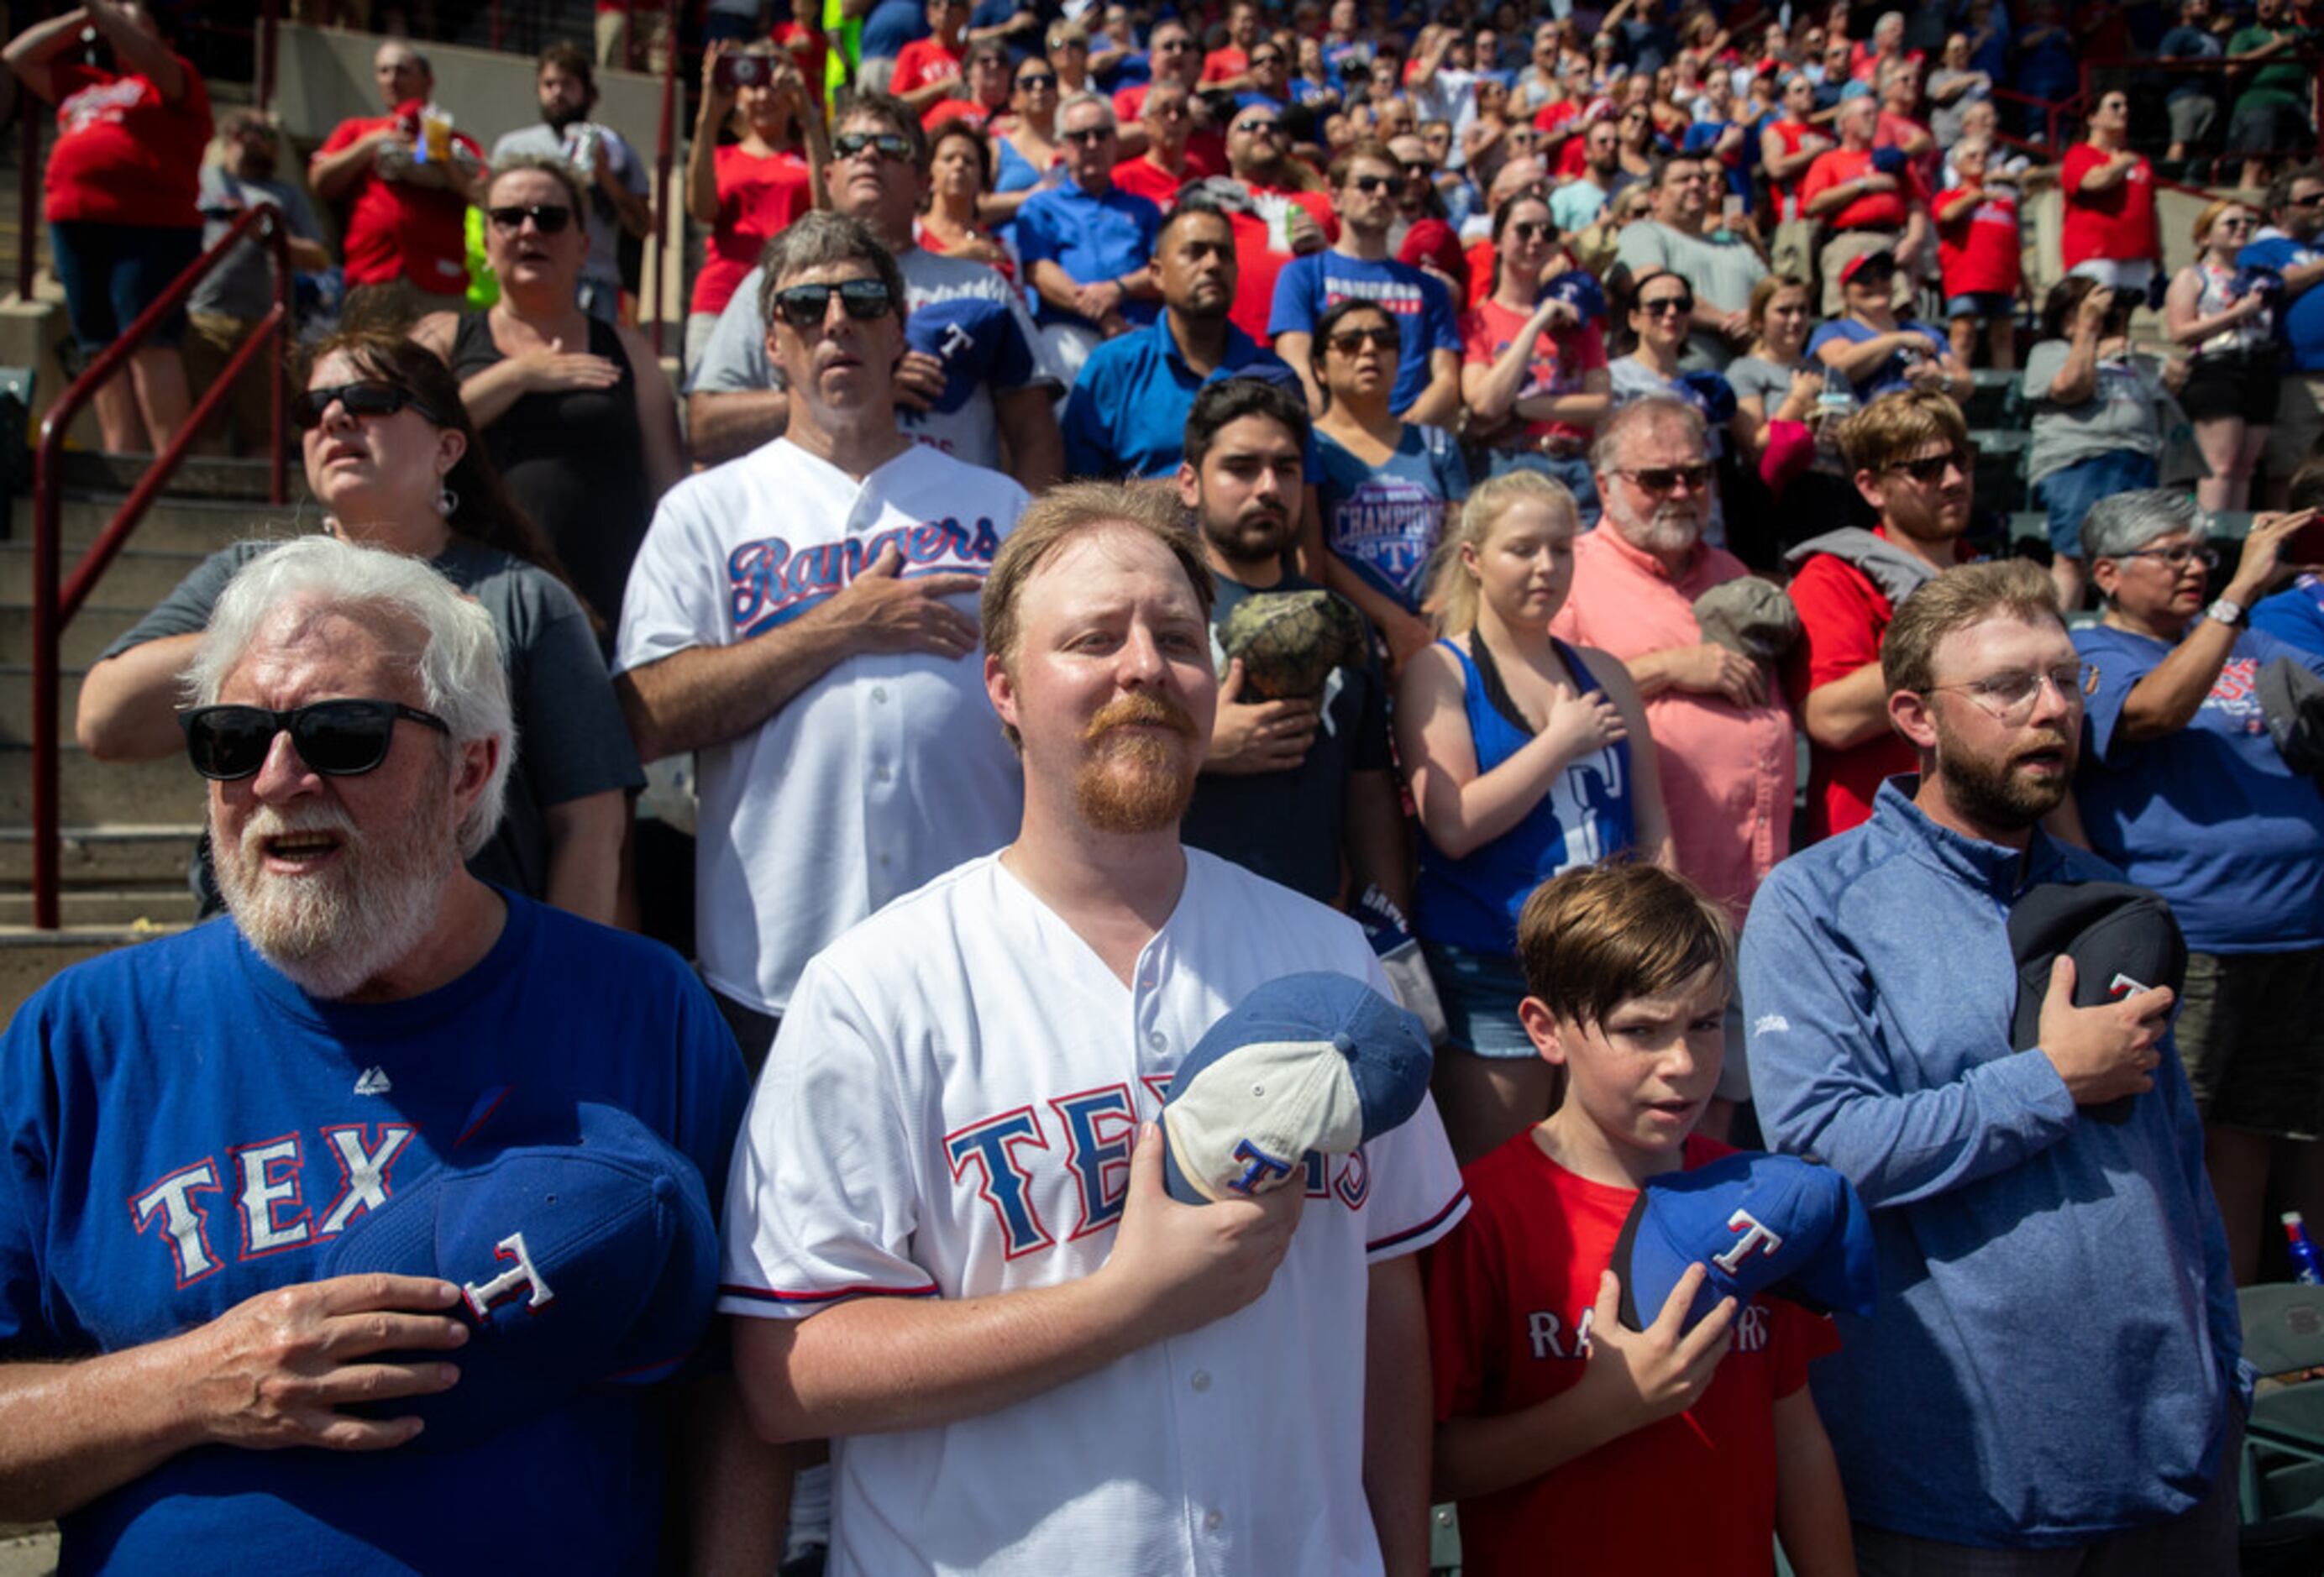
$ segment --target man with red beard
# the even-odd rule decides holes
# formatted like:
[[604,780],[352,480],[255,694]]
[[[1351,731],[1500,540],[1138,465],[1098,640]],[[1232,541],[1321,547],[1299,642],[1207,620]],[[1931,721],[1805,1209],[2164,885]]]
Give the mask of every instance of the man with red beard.
[[[2095,855],[2050,838],[2040,824],[2066,797],[2082,739],[2088,677],[2043,571],[2021,560],[1950,567],[1899,606],[1881,654],[1889,722],[1916,752],[1921,773],[1883,783],[1869,821],[1779,865],[1758,891],[1740,945],[1752,1082],[1770,1149],[1813,1156],[1849,1176],[1868,1211],[1878,1249],[1879,1301],[1869,1317],[1837,1314],[1840,1350],[1817,1361],[1812,1380],[1841,1470],[1858,1560],[1865,1572],[2235,1571],[2238,1419],[2250,1402],[2233,1278],[2187,1075],[2169,1038],[2172,989],[2102,977],[2135,917],[2135,890],[2077,891],[2116,874]],[[2085,927],[2040,983],[2021,981],[2015,918],[2035,902]],[[2019,1029],[2024,995],[2039,1004],[2033,1033]]]
[[[650,1570],[662,1544],[663,1393],[583,1388],[540,1412],[512,1412],[484,1438],[417,1415],[464,1378],[491,1394],[492,1346],[471,1349],[461,1282],[495,1284],[503,1264],[438,1260],[438,1275],[329,1274],[340,1235],[431,1176],[501,1091],[521,1087],[622,1108],[687,1158],[716,1202],[745,1087],[736,1047],[705,990],[667,950],[477,881],[462,864],[497,825],[514,742],[507,681],[492,617],[419,558],[311,536],[254,558],[220,596],[188,676],[199,705],[180,714],[193,767],[208,779],[208,825],[230,918],[66,970],[15,1014],[0,1058],[0,1517],[62,1523],[67,1567],[223,1572],[267,1550],[300,1569],[372,1572],[521,1567],[538,1556],[571,1570]],[[697,1412],[690,1430],[730,1445],[746,1440],[724,1382],[725,1430]],[[606,1289],[558,1283],[570,1310]],[[624,1493],[575,1496],[574,1484],[608,1482]]]
[[1311,1158],[1305,1185],[1192,1208],[1167,1194],[1156,1113],[1180,1061],[1222,1015],[1263,981],[1314,970],[1388,984],[1353,921],[1181,842],[1178,828],[1212,736],[1219,697],[1207,622],[1213,580],[1174,502],[1157,490],[1085,483],[1055,489],[1028,510],[993,562],[982,598],[986,693],[1024,761],[1024,817],[1015,841],[889,906],[819,954],[802,975],[748,1116],[728,1214],[722,1308],[741,1315],[736,1361],[755,1425],[768,1439],[835,1437],[835,1570],[1080,1573],[1100,1548],[1109,1570],[1425,1571],[1427,1537],[1427,1360],[1414,1250],[1448,1230],[1466,1204],[1434,1106],[1349,1158]]

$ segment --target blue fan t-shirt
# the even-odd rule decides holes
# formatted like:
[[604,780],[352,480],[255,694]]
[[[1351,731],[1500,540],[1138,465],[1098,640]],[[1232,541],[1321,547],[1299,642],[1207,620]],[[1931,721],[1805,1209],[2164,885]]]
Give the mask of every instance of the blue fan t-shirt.
[[1323,474],[1318,488],[1328,546],[1359,576],[1408,611],[1417,613],[1425,588],[1424,584],[1431,558],[1442,536],[1447,506],[1466,498],[1471,484],[1459,447],[1449,433],[1439,428],[1406,423],[1395,453],[1378,469],[1323,432],[1315,434]]
[[[2282,330],[2291,349],[2292,368],[2305,372],[2324,371],[2324,287],[2317,287],[2288,299],[2278,309]],[[2237,267],[2264,267],[2282,274],[2318,261],[2324,252],[2278,232],[2257,239],[2241,248],[2236,254]]]
[[[205,1325],[259,1293],[316,1279],[337,1234],[434,1167],[485,1091],[506,1084],[559,1092],[625,1109],[696,1164],[716,1214],[747,1091],[734,1040],[704,987],[668,949],[505,893],[507,921],[486,957],[453,982],[414,999],[366,1005],[316,1001],[264,963],[227,918],[65,970],[17,1011],[0,1047],[0,1351],[17,1360],[69,1359],[135,1348]],[[63,1518],[62,1571],[278,1572],[652,1571],[661,1522],[666,1388],[600,1386],[473,1444],[418,1440],[383,1452],[196,1447]]]
[[1399,413],[1408,409],[1429,386],[1431,353],[1441,349],[1458,355],[1462,346],[1451,294],[1442,282],[1415,266],[1393,260],[1364,261],[1328,249],[1293,258],[1278,274],[1267,330],[1271,338],[1287,331],[1313,335],[1316,325],[1332,308],[1347,300],[1374,300],[1393,317],[1399,328],[1399,365],[1390,397],[1391,409]]
[[[1921,360],[1938,361],[1950,353],[1950,341],[1945,332],[1924,322],[1900,318],[1898,330],[1922,337],[1927,341],[1926,348],[1898,350],[1881,362],[1868,377],[1852,381],[1851,386],[1858,403],[1867,403],[1884,394],[1910,389],[1905,374],[1909,367]],[[1812,359],[1823,345],[1840,339],[1858,345],[1879,337],[1884,331],[1850,318],[1844,318],[1824,321],[1814,329],[1806,349]]]
[[2324,945],[2324,792],[2285,763],[2266,727],[2257,687],[2258,670],[2284,655],[2324,677],[2324,658],[2255,631],[2243,631],[2192,721],[2182,729],[2140,743],[2118,736],[2122,710],[2131,688],[2168,658],[2172,648],[2151,637],[2101,625],[2075,632],[2074,645],[2096,671],[2085,705],[2089,733],[2074,788],[2093,850],[2171,903],[2191,949],[2208,953],[2273,952]]

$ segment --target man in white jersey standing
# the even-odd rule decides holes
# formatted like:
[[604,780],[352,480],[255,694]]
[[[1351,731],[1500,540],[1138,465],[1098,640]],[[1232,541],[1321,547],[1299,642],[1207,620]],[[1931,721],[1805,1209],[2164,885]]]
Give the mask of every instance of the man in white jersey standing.
[[1310,1159],[1304,1176],[1259,1197],[1185,1207],[1165,1194],[1156,1112],[1180,1060],[1225,1011],[1262,982],[1299,971],[1336,971],[1388,989],[1357,926],[1338,914],[1178,841],[1218,701],[1207,618],[1212,577],[1173,503],[1160,493],[1094,484],[1057,488],[1030,508],[992,566],[983,598],[986,692],[1024,758],[1025,814],[1015,842],[890,905],[807,965],[752,1102],[731,1176],[722,1307],[737,1315],[735,1359],[754,1425],[770,1439],[835,1437],[835,1573],[1168,1572],[1425,1572],[1429,1438],[1423,1311],[1414,1254],[1459,1219],[1466,1199],[1433,1105],[1350,1157]]
[[617,687],[643,760],[696,751],[700,795],[696,945],[701,968],[753,1067],[764,1056],[800,968],[848,926],[964,859],[999,848],[1018,824],[1019,764],[983,714],[973,595],[1028,497],[1016,482],[914,442],[898,429],[894,374],[904,346],[904,288],[896,263],[860,220],[819,212],[797,220],[769,245],[763,300],[769,351],[787,374],[791,401],[786,436],[679,484],[662,499],[631,576],[616,656]]

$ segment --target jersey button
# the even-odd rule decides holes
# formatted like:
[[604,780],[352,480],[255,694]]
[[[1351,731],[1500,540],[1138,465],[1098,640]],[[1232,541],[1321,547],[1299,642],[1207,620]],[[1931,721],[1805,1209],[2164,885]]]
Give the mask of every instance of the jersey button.
[[875,703],[884,703],[888,697],[888,693],[884,686],[874,686],[870,692],[871,699]]
[[1197,1370],[1190,1377],[1190,1388],[1196,1393],[1205,1393],[1211,1388],[1212,1378],[1206,1370]]
[[1157,1029],[1148,1035],[1149,1047],[1157,1052],[1167,1049],[1168,1038],[1162,1032]]
[[1224,1520],[1223,1512],[1216,1508],[1213,1508],[1206,1513],[1204,1519],[1204,1526],[1206,1531],[1215,1533],[1222,1526]]

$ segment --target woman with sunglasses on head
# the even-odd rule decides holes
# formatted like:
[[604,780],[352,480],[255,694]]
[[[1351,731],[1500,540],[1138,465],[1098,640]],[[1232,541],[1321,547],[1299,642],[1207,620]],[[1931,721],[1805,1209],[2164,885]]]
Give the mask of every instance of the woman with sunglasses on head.
[[2270,435],[2279,389],[2281,355],[2274,333],[2274,293],[2238,276],[2237,253],[2256,234],[2257,210],[2231,198],[2207,205],[2192,226],[2198,258],[2173,278],[2165,298],[2165,319],[2172,341],[2190,351],[2190,371],[2177,396],[2210,474],[2197,483],[2197,500],[2208,512],[2239,512],[2248,508],[2251,476]]
[[1323,404],[1314,426],[1323,473],[1318,487],[1326,584],[1354,601],[1387,638],[1392,656],[1399,662],[1434,638],[1420,616],[1426,573],[1449,513],[1469,492],[1468,475],[1458,445],[1444,429],[1404,422],[1391,413],[1390,399],[1399,360],[1400,332],[1395,317],[1376,302],[1350,299],[1328,309],[1317,323],[1311,344],[1312,371]]
[[1491,293],[1471,309],[1463,325],[1462,393],[1471,418],[1469,436],[1488,450],[1493,476],[1516,469],[1536,470],[1563,483],[1573,493],[1584,529],[1596,524],[1600,504],[1587,452],[1598,426],[1611,411],[1611,384],[1601,326],[1561,293],[1545,292],[1545,286],[1571,264],[1562,250],[1549,205],[1537,196],[1525,195],[1504,200],[1493,217],[1494,269]]
[[1012,249],[988,226],[981,217],[981,205],[991,190],[991,144],[975,127],[956,119],[939,125],[930,138],[930,182],[927,205],[915,222],[916,244],[930,253],[961,257],[992,267],[1017,287],[1019,281],[1019,261]]
[[485,188],[486,254],[501,283],[499,300],[484,313],[429,315],[414,328],[413,337],[443,358],[460,380],[463,400],[512,495],[552,542],[587,604],[611,627],[617,627],[622,591],[657,499],[686,472],[673,394],[650,343],[638,330],[604,324],[578,306],[577,285],[587,246],[579,189],[566,162],[539,155],[514,155],[497,165]]
[[2271,1182],[2285,1208],[2324,1213],[2324,804],[2314,779],[2288,762],[2266,724],[2251,677],[2283,659],[2306,674],[2324,675],[2324,658],[2252,628],[2247,612],[2293,572],[2293,547],[2318,521],[2315,510],[2258,517],[2242,546],[2234,576],[2218,586],[2202,520],[2182,490],[2116,492],[2091,507],[2081,530],[2105,611],[2100,623],[2072,632],[2083,669],[2084,720],[2074,796],[2091,849],[2124,872],[2124,880],[2167,899],[2190,949],[2175,1039],[2204,1122],[2203,1160],[2218,1201],[2237,1285],[2256,1278]]
[[1515,953],[1517,918],[1530,892],[1559,872],[1632,853],[1668,866],[1672,857],[1655,755],[1636,687],[1621,662],[1603,651],[1572,647],[1548,633],[1572,587],[1578,522],[1570,494],[1554,480],[1526,471],[1488,479],[1471,493],[1436,561],[1428,600],[1439,638],[1403,666],[1394,716],[1396,748],[1423,830],[1414,922],[1447,1018],[1452,1043],[1437,1058],[1433,1087],[1457,1157],[1466,1164],[1550,1110],[1554,1083],[1517,1019],[1517,1005],[1527,993]]
[[[1635,400],[1657,395],[1676,398],[1695,408],[1704,418],[1709,456],[1725,469],[1729,455],[1748,452],[1752,433],[1738,407],[1734,388],[1724,375],[1710,371],[1682,372],[1679,362],[1685,352],[1695,297],[1684,277],[1668,269],[1652,268],[1609,292],[1616,300],[1628,299],[1626,318],[1632,348],[1609,364],[1612,405],[1617,409]],[[1727,520],[1722,495],[1714,493],[1705,539],[1716,546],[1727,546]]]
[[[704,53],[701,98],[687,160],[685,198],[687,217],[711,230],[689,302],[683,365],[691,370],[735,288],[754,266],[767,240],[816,204],[825,155],[817,104],[788,53],[765,42],[738,51],[715,42]],[[730,143],[721,135],[731,129],[736,134]]]
[[[463,406],[455,376],[434,355],[409,339],[361,332],[342,334],[319,345],[291,411],[301,431],[306,478],[334,536],[425,558],[493,613],[511,680],[519,745],[502,825],[469,866],[478,876],[602,922],[613,922],[629,792],[644,782],[626,724],[618,708],[591,620],[545,538],[508,495]],[[186,748],[175,720],[181,677],[219,595],[236,570],[272,545],[254,540],[212,554],[157,608],[107,650],[84,679],[76,726],[80,744],[100,760],[157,760]],[[207,866],[197,866],[196,889],[214,904]]]

